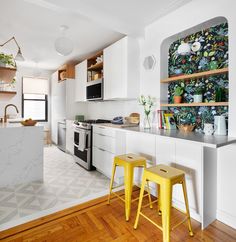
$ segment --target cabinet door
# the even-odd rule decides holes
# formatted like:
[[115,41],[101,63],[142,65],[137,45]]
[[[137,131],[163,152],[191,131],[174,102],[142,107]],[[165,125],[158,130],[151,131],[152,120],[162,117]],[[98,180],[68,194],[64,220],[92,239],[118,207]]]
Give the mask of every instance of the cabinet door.
[[[186,175],[187,190],[190,209],[193,215],[199,215],[201,212],[201,189],[202,183],[201,185],[202,169],[202,146],[197,144],[192,143],[185,141],[176,141],[176,160],[171,165],[175,167],[184,171]],[[184,208],[184,201],[182,189],[181,185],[174,185],[173,198],[179,208]]]
[[127,66],[127,60],[125,54],[125,48],[127,40],[125,39],[121,39],[123,40],[118,41],[112,45],[106,48],[103,53],[104,57],[104,99],[107,100],[112,99],[125,98],[126,96],[126,71],[125,67]]
[[74,154],[74,121],[72,120],[66,120],[66,149],[70,154]]
[[65,99],[66,93],[66,85],[65,81],[59,82],[58,84],[58,74],[56,71],[51,77],[51,124],[52,141],[56,144],[57,144],[57,135],[58,121],[60,121],[65,118],[66,114],[66,97]]
[[87,74],[87,60],[86,60],[75,66],[75,101],[77,102],[81,102],[86,101],[86,92]]

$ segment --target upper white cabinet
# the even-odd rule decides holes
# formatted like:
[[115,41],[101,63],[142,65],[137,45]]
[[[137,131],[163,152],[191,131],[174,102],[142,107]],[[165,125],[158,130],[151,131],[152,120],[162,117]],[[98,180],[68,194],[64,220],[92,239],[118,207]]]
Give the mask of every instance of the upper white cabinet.
[[75,101],[78,102],[82,102],[86,101],[86,92],[87,74],[87,60],[85,60],[79,64],[75,66]]
[[137,98],[139,94],[139,46],[138,41],[129,37],[125,37],[103,50],[104,66],[103,64],[104,72],[104,100],[129,99]]

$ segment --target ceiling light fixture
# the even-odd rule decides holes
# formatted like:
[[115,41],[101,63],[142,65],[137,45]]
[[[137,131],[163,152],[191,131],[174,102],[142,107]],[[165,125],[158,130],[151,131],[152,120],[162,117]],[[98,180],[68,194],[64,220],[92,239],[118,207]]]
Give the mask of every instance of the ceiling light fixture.
[[23,61],[25,60],[23,56],[19,45],[14,36],[13,37],[6,41],[5,43],[1,44],[0,43],[0,47],[2,47],[8,43],[13,40],[17,46],[18,48],[17,54],[16,55],[14,59],[16,61]]
[[63,26],[60,26],[60,29],[62,36],[56,39],[55,44],[55,48],[58,54],[64,56],[66,56],[72,53],[74,45],[73,44],[72,40],[66,37],[66,32],[69,28],[69,27],[65,25],[61,25]]

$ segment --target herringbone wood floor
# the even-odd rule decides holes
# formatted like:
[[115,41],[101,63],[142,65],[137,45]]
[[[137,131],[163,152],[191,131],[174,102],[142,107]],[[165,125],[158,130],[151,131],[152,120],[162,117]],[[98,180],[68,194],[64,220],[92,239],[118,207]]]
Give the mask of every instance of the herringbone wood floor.
[[[4,231],[0,235],[0,240],[4,241],[25,242],[49,242],[53,241],[60,242],[104,242],[109,241],[124,242],[149,241],[147,242],[158,241],[162,241],[162,233],[148,221],[141,217],[139,225],[137,230],[133,230],[133,226],[137,208],[137,203],[133,203],[131,217],[129,222],[125,222],[124,211],[124,204],[117,198],[112,199],[111,205],[106,205],[106,198],[104,197],[87,203],[74,207],[26,224]],[[233,229],[217,221],[216,221],[203,231],[200,230],[200,224],[192,219],[193,230],[195,234],[193,238],[188,237],[188,233],[187,226],[184,224],[175,229],[171,234],[171,241],[175,242],[194,241],[202,241],[209,242],[213,241],[220,242],[236,242],[236,230]],[[152,210],[148,208],[143,209],[144,212],[151,217],[156,219],[161,223],[160,216],[156,215],[155,206]],[[172,220],[173,224],[180,220],[183,217],[181,213],[174,209],[172,210]],[[134,197],[137,197],[139,191],[134,191]]]

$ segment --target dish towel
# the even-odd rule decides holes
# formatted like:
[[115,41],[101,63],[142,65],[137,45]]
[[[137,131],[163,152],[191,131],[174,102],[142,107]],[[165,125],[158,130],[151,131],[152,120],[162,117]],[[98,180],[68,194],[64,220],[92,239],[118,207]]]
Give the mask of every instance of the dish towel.
[[79,130],[79,141],[78,150],[83,151],[84,151],[84,150],[86,147],[86,131],[84,130]]

